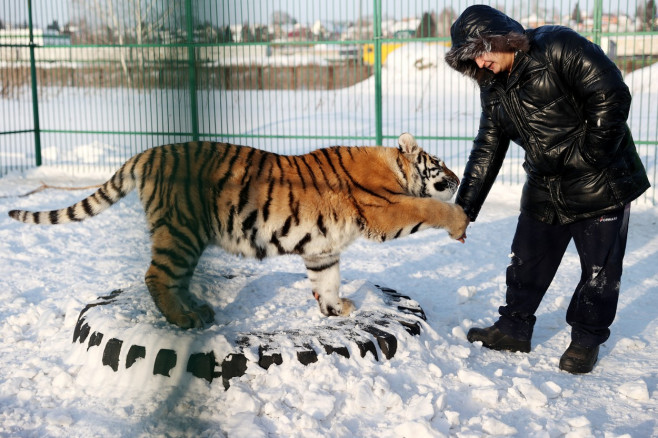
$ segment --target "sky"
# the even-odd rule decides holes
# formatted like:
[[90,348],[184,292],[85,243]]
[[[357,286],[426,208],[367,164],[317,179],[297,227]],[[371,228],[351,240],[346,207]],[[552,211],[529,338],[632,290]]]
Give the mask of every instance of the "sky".
[[[267,24],[271,22],[272,13],[276,11],[286,11],[300,23],[311,24],[317,20],[330,21],[338,21],[353,20],[359,16],[372,16],[374,12],[374,0],[307,0],[296,2],[289,0],[234,0],[217,2],[216,0],[194,0],[192,4],[198,19],[217,25],[252,23]],[[523,0],[515,0],[506,2],[501,0],[476,2],[472,1],[422,0],[403,2],[395,0],[382,0],[382,13],[384,17],[399,19],[407,17],[420,17],[424,12],[433,11],[440,13],[447,5],[453,8],[456,13],[475,3],[489,4],[515,16],[527,15],[528,11],[542,8],[559,10],[563,15],[572,11],[577,3],[583,11],[592,12],[596,0],[583,0],[576,2],[564,0],[546,0],[530,2]],[[56,19],[61,25],[75,16],[75,9],[73,0],[32,0],[34,21],[36,27],[44,27]],[[27,23],[28,15],[27,2],[23,0],[2,0],[0,7],[0,18],[11,23]],[[634,13],[637,7],[644,0],[602,0],[603,12],[620,11]],[[180,15],[184,10],[184,2],[174,2],[181,10]],[[117,0],[114,5],[122,5],[121,1]],[[148,0],[141,0],[145,5]]]
[[[370,0],[338,0],[329,2],[321,0],[312,0],[300,2],[280,1],[249,0],[233,3],[240,6],[230,10],[226,9],[218,14],[220,24],[239,24],[245,21],[264,23],[268,23],[272,12],[280,10],[288,12],[300,22],[305,23],[311,23],[318,19],[333,20],[353,19],[359,16],[374,16],[374,2]],[[477,3],[489,4],[500,9],[505,9],[508,13],[521,16],[540,8],[552,9],[566,13],[570,13],[578,2],[582,11],[592,11],[594,6],[594,0],[579,1],[579,2],[559,0],[533,1],[518,0],[508,1],[449,1],[445,0],[431,1],[425,0],[402,2],[394,0],[382,0],[382,16],[399,19],[407,17],[421,17],[423,13],[433,11],[439,14],[446,6],[453,9],[457,14],[468,6]],[[603,0],[603,12],[616,11],[635,11],[637,1],[623,1]],[[199,0],[199,7],[204,8],[216,3],[212,0]]]

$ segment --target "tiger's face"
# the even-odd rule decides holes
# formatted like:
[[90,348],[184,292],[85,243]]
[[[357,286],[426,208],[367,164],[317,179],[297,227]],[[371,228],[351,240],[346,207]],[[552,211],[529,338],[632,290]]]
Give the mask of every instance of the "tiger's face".
[[459,178],[446,166],[444,162],[435,156],[428,153],[419,147],[414,137],[408,133],[404,133],[399,137],[398,142],[400,151],[415,165],[420,177],[418,184],[411,184],[410,190],[418,196],[434,198],[441,201],[449,201],[456,192],[460,182]]
[[456,192],[460,182],[459,178],[446,166],[444,162],[431,154],[425,153],[418,157],[424,161],[424,165],[421,165],[421,173],[423,177],[424,185],[424,196],[431,197],[443,201],[447,201],[451,199]]

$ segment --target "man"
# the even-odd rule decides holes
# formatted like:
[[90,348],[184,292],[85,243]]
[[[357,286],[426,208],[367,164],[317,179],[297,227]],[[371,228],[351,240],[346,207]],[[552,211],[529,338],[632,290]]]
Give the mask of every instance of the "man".
[[536,311],[557,270],[569,242],[573,239],[580,258],[582,274],[571,299],[566,318],[571,328],[571,342],[561,358],[559,368],[572,373],[589,373],[598,359],[599,345],[608,339],[616,311],[626,242],[630,203],[644,192],[650,185],[626,123],[632,98],[618,68],[598,47],[570,29],[557,25],[525,30],[520,24],[496,9],[483,5],[475,5],[466,9],[451,27],[452,47],[444,58],[451,67],[476,81],[480,87],[481,111],[479,127],[456,199],[471,221],[475,221],[501,166],[510,142],[514,141],[525,149],[524,169],[527,175],[521,198],[521,211],[512,245],[511,263],[507,269],[506,305],[499,308],[500,316],[492,327],[472,328],[466,336],[470,342],[481,342],[487,348],[517,352],[530,352]]

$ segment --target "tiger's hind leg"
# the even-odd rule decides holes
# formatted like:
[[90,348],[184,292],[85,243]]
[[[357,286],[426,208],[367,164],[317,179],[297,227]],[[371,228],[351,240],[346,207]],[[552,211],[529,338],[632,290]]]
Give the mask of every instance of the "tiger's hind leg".
[[356,308],[351,300],[344,298],[340,298],[339,293],[340,282],[339,259],[340,255],[330,255],[326,256],[303,257],[307,269],[307,273],[310,280],[313,294],[318,302],[322,314],[326,316],[347,316]]
[[196,266],[195,264],[191,269],[178,290],[184,293],[179,293],[179,296],[188,309],[192,309],[201,317],[202,321],[208,324],[214,323],[215,312],[209,305],[198,300],[193,294],[189,292],[189,284]]
[[189,293],[189,283],[197,263],[206,245],[198,236],[185,230],[175,230],[166,225],[162,225],[154,230],[152,234],[152,261],[145,277],[145,282],[156,305],[169,322],[183,328],[201,328],[207,323],[212,323],[214,319],[214,312],[208,304],[199,304],[195,298]]

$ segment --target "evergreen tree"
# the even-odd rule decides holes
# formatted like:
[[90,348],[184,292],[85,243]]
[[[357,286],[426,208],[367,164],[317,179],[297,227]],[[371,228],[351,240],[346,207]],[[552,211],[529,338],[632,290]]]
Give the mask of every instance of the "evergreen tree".
[[579,2],[577,2],[573,10],[571,15],[571,19],[575,22],[578,23],[582,22],[582,14],[579,6]]

